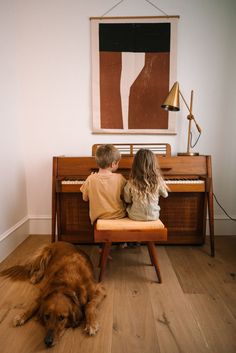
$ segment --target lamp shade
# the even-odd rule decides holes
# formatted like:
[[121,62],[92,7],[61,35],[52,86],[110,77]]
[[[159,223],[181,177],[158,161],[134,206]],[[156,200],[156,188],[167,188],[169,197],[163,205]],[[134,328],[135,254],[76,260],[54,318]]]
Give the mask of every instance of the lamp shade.
[[179,105],[179,83],[177,82],[175,82],[169,93],[164,102],[164,103],[160,106],[166,110],[171,111],[178,111],[180,110]]

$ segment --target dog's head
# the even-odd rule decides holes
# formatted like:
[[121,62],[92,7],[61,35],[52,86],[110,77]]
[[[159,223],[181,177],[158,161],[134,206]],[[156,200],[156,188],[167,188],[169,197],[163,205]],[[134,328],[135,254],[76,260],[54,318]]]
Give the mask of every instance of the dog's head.
[[67,327],[77,327],[82,319],[82,309],[76,293],[73,291],[65,288],[61,288],[47,293],[41,297],[41,299],[38,313],[39,319],[43,325],[46,329],[46,335],[44,341],[46,346],[50,347],[54,345],[62,335]]

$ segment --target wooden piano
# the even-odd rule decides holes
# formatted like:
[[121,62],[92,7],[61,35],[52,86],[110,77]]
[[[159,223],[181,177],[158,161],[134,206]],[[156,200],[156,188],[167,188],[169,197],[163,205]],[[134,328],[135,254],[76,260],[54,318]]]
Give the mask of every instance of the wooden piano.
[[[205,240],[207,214],[209,219],[209,226],[211,246],[211,255],[214,256],[214,229],[212,176],[211,157],[202,155],[198,156],[171,156],[170,146],[167,144],[114,144],[120,151],[122,155],[118,171],[128,178],[134,155],[138,149],[142,147],[151,149],[156,155],[164,177],[170,189],[168,199],[160,198],[160,203],[161,209],[160,218],[168,229],[168,237],[167,244],[204,244]],[[88,175],[97,170],[94,154],[98,145],[94,145],[92,151],[92,157],[64,157],[66,156],[53,157],[52,205],[52,241],[55,241],[57,234],[57,239],[77,243],[93,243],[93,228],[90,222],[89,216],[88,203],[83,201],[80,189],[81,185]]]

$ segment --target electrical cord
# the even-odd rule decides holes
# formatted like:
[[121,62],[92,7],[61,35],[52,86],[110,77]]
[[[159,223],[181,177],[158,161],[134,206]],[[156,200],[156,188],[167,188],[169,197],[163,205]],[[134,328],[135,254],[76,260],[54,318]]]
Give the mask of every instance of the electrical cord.
[[190,144],[191,148],[194,148],[198,142],[201,135],[200,131],[199,134],[194,144],[192,144],[192,132],[190,132]]
[[[229,219],[233,221],[236,221],[236,219],[230,216],[226,211],[221,205],[217,199],[214,193],[213,192],[213,196],[215,200],[218,205]],[[194,144],[192,144],[192,132],[190,132],[190,144],[191,148],[194,148],[198,142],[201,135],[201,132],[199,132],[199,134]]]
[[[233,221],[236,221],[236,219],[230,216],[226,211],[221,205],[217,199],[214,193],[213,192],[213,196],[215,200],[218,205],[229,219]],[[190,132],[190,144],[191,148],[194,148],[198,142],[201,135],[201,132],[199,132],[199,134],[194,144],[192,144],[192,132]]]
[[214,193],[213,192],[213,196],[216,202],[220,208],[221,208],[228,218],[234,221],[236,221],[236,219],[231,217],[225,210],[221,205],[217,199]]

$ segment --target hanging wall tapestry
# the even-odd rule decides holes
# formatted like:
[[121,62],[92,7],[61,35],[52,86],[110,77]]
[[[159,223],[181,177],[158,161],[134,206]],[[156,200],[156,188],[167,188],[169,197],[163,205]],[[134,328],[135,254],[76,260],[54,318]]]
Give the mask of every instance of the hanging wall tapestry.
[[171,17],[111,18],[90,18],[91,24],[92,81],[92,101],[93,133],[100,133],[151,134],[175,134],[175,114],[169,113],[160,107],[168,93],[172,83],[176,81],[176,52],[177,26],[178,16]]

